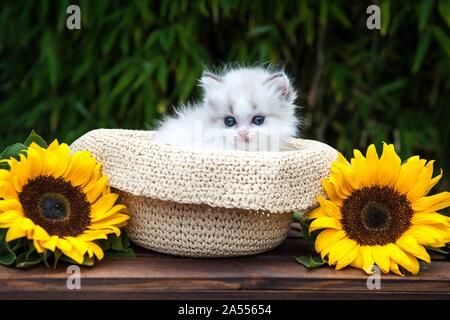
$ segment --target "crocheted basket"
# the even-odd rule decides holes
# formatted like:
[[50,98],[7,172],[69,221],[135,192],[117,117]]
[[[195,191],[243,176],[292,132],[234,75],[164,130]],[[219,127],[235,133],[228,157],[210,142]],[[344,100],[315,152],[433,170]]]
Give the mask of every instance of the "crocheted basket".
[[193,150],[152,142],[151,138],[154,132],[116,129],[98,129],[85,134],[71,145],[72,151],[89,150],[103,165],[104,172],[109,178],[111,187],[121,195],[121,200],[130,210],[132,217],[127,229],[130,239],[136,244],[159,252],[189,257],[221,257],[250,255],[273,249],[285,239],[289,230],[293,212],[310,208],[316,204],[316,196],[323,194],[321,180],[329,175],[330,165],[337,157],[337,151],[325,144],[312,140],[292,139],[288,145],[294,151],[278,152],[211,151]]

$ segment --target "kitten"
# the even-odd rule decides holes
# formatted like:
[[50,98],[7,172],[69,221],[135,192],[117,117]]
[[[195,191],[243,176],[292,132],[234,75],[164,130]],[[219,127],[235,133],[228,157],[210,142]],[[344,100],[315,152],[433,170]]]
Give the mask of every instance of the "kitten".
[[221,75],[208,72],[204,72],[200,80],[200,84],[203,90],[203,100],[199,104],[186,106],[177,111],[175,117],[168,117],[160,123],[158,132],[154,136],[153,141],[197,149],[216,149],[254,151],[279,151],[285,149],[285,141],[290,137],[296,137],[299,122],[295,115],[296,106],[294,104],[297,94],[285,73],[281,71],[275,72],[258,67],[256,68],[240,68],[229,70]]

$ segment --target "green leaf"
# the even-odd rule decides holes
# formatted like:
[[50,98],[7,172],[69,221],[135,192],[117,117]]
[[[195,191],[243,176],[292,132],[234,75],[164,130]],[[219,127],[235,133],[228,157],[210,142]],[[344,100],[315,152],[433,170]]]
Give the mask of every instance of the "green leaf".
[[351,27],[352,26],[351,22],[347,17],[345,13],[338,5],[334,4],[331,7],[331,13],[342,26],[347,29]]
[[301,220],[304,214],[303,212],[299,211],[295,212],[294,211],[293,218],[294,220],[299,221]]
[[40,136],[33,130],[32,131],[26,140],[25,139],[24,145],[27,147],[29,147],[33,142],[43,148],[47,148],[48,146],[45,140]]
[[8,164],[9,163],[4,162],[0,162],[0,169],[9,170],[10,168]]
[[380,6],[381,24],[381,28],[380,32],[383,36],[387,34],[389,25],[391,18],[391,13],[390,2],[385,0],[386,1],[382,1]]
[[450,252],[448,252],[444,250],[441,248],[426,247],[426,250],[434,252],[440,254],[448,256],[450,255]]
[[418,14],[419,22],[419,31],[423,31],[427,25],[431,11],[433,5],[433,1],[429,0],[422,0],[419,5],[417,10]]
[[319,256],[309,256],[311,257],[303,256],[298,256],[300,257],[296,257],[296,261],[305,267],[309,269],[316,268],[322,266],[326,264],[326,261],[322,260],[323,259]]
[[441,47],[446,53],[450,58],[450,37],[446,35],[446,34],[440,27],[434,26],[433,27],[433,32],[436,40],[437,40]]
[[417,47],[413,65],[412,68],[412,73],[417,73],[420,69],[421,66],[428,51],[429,46],[431,37],[431,31],[428,27],[423,34],[421,36]]
[[17,258],[16,265],[17,268],[24,269],[32,267],[38,265],[42,260],[42,256],[38,253],[35,251],[24,252],[20,254]]
[[101,247],[103,251],[109,250],[111,247],[111,243],[109,239],[100,239],[95,242]]
[[135,258],[136,256],[134,251],[132,248],[128,248],[122,251],[115,251],[109,250],[105,252],[105,255],[114,259],[126,259]]
[[16,260],[16,255],[11,249],[8,244],[4,242],[0,242],[0,265],[8,266],[13,264]]
[[270,33],[273,29],[273,26],[271,25],[261,25],[263,26],[258,26],[250,29],[248,33],[248,36],[257,36],[266,34]]
[[115,236],[110,240],[111,242],[111,249],[117,251],[124,251],[127,249],[125,248],[124,248],[121,237],[117,237]]
[[1,159],[10,159],[11,157],[16,159],[19,160],[19,155],[24,152],[27,148],[24,144],[20,143],[17,143],[10,146],[9,146],[1,153],[0,158]]
[[438,10],[441,16],[444,20],[449,28],[450,28],[450,0],[440,0],[438,6]]
[[56,250],[55,251],[53,257],[54,257],[53,264],[53,269],[57,269],[56,268],[60,259],[62,255],[62,252],[58,249]]

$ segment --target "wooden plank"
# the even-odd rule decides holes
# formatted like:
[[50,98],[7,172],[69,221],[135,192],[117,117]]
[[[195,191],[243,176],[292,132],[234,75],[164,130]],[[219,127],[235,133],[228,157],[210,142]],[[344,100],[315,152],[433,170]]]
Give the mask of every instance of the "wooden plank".
[[403,277],[391,275],[381,275],[381,290],[369,290],[366,284],[368,276],[360,270],[350,269],[339,272],[329,268],[306,270],[295,261],[295,255],[308,254],[303,240],[299,238],[299,233],[294,231],[284,243],[274,250],[257,256],[234,258],[204,259],[181,258],[160,254],[149,250],[137,249],[137,258],[128,260],[120,260],[106,259],[93,268],[81,268],[81,290],[68,290],[66,284],[68,276],[65,267],[61,266],[56,270],[40,267],[25,271],[0,267],[0,299],[27,298],[39,299],[68,298],[173,299],[193,299],[197,298],[218,299],[280,299],[349,298],[353,299],[410,298],[450,299],[450,280],[449,263],[441,257],[441,261],[435,261],[430,265],[423,265],[420,275]]

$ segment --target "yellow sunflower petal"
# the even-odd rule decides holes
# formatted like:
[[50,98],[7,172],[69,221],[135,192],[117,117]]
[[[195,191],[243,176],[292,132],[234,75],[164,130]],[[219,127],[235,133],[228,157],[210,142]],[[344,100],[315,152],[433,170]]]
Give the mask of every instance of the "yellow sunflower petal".
[[401,160],[395,151],[394,147],[395,146],[391,144],[389,145],[385,143],[383,145],[383,152],[380,158],[380,162],[378,176],[378,184],[382,186],[390,186],[396,182],[400,173],[401,165]]
[[411,274],[416,275],[418,274],[420,267],[418,260],[413,256],[409,254],[407,254],[410,259],[410,264],[408,265],[404,265],[405,269],[409,271]]
[[407,194],[408,199],[411,203],[422,197],[427,193],[429,188],[429,184],[432,178],[433,170],[433,165],[434,161],[429,161],[419,175],[415,177],[415,182]]
[[431,261],[429,254],[427,252],[424,247],[418,244],[416,240],[412,236],[408,235],[402,235],[397,241],[396,243],[400,248],[409,253],[428,263],[432,262]]
[[446,238],[448,234],[448,231],[443,230],[436,226],[426,225],[413,225],[406,231],[405,231],[404,235],[409,235],[413,237],[419,244],[427,246],[438,247],[444,246],[446,242]]
[[360,253],[362,261],[362,268],[365,272],[369,274],[373,273],[373,269],[374,261],[372,254],[372,246],[363,245],[361,246],[360,247]]
[[115,214],[113,215],[92,223],[92,226],[98,228],[105,228],[111,226],[116,226],[130,219],[130,216],[126,214]]
[[319,217],[325,217],[327,216],[323,211],[321,207],[317,207],[306,213],[305,214],[306,217],[310,220],[315,219]]
[[16,199],[10,199],[6,200],[0,200],[0,213],[12,210],[22,210],[22,206],[20,202]]
[[316,230],[321,229],[329,228],[336,229],[342,229],[342,226],[339,220],[329,217],[321,217],[316,219],[310,224],[309,231],[310,233]]
[[397,264],[402,266],[403,267],[408,271],[413,274],[417,274],[419,270],[419,265],[417,259],[412,255],[404,251],[394,244],[389,244],[387,247],[391,256],[393,260],[395,260]]
[[71,251],[73,246],[72,245],[68,240],[62,238],[58,238],[57,245],[56,245],[60,250],[65,252],[69,252]]
[[84,260],[84,256],[76,249],[73,246],[72,249],[69,251],[62,249],[61,250],[62,253],[73,260],[78,264],[82,264]]
[[376,149],[372,143],[367,150],[366,158],[357,150],[354,151],[354,157],[351,162],[352,166],[355,170],[355,171],[361,182],[362,186],[367,187],[374,186],[377,182],[377,177],[378,173],[379,161]]
[[350,264],[351,267],[359,269],[363,269],[362,258],[360,254],[358,254],[355,258]]
[[50,237],[46,230],[44,230],[41,226],[37,225],[33,227],[33,239],[37,240],[48,241]]
[[6,181],[0,181],[0,198],[9,199],[16,199],[18,198],[18,194],[14,187],[10,182]]
[[95,159],[90,156],[90,153],[82,151],[74,153],[72,157],[69,162],[68,168],[65,175],[71,182],[73,186],[79,187],[77,186],[83,187],[88,183],[97,164]]
[[42,246],[40,241],[34,238],[33,239],[33,244],[35,248],[38,253],[41,253],[45,252],[45,248]]
[[443,171],[444,170],[440,169],[440,174],[435,177],[429,181],[428,186],[424,193],[424,195],[428,194],[435,185],[440,181],[443,176]]
[[97,258],[98,260],[102,260],[104,256],[104,253],[100,246],[93,242],[88,242],[88,245],[89,247],[93,252]]
[[59,237],[55,235],[53,236],[52,236],[46,241],[42,243],[42,247],[43,247],[53,252],[55,251],[56,246],[58,242]]
[[317,199],[322,209],[324,214],[329,217],[332,217],[337,219],[341,219],[342,215],[340,209],[337,205],[330,201],[318,196]]
[[450,227],[450,223],[449,218],[445,216],[437,213],[415,213],[411,219],[411,223],[415,225],[440,224],[444,226]]
[[391,271],[396,274],[400,276],[404,277],[404,275],[400,270],[398,265],[395,261],[391,259],[390,271]]
[[16,210],[11,210],[0,214],[0,228],[7,228],[12,224],[23,217],[23,212]]
[[330,229],[326,229],[326,230],[321,231],[318,235],[315,242],[315,248],[316,252],[320,253],[325,249],[329,247],[338,241],[346,237],[346,235],[345,231],[341,230]]
[[31,144],[29,148],[27,151],[27,162],[29,169],[29,174],[28,179],[32,179],[40,175],[42,172],[43,165],[42,160],[41,153],[39,153],[36,149],[31,147]]
[[336,266],[336,270],[340,270],[351,264],[356,258],[359,254],[359,248],[360,246],[355,242],[356,245],[342,257],[339,259],[338,260]]
[[[332,170],[332,173],[330,177],[329,176],[329,181],[335,186],[335,190],[339,197],[343,199],[345,199],[351,195],[352,191],[353,191],[351,186],[346,183],[346,180],[343,174],[338,170]],[[336,165],[331,167],[336,168]]]
[[384,246],[377,245],[372,247],[372,254],[374,261],[383,273],[388,273],[390,268],[390,258],[385,247],[386,246]]
[[74,237],[65,237],[65,239],[69,241],[72,245],[83,257],[86,252],[88,247],[88,246],[86,242],[81,240]]
[[19,238],[24,237],[27,235],[27,230],[24,230],[22,227],[23,220],[26,220],[22,218],[12,224],[9,228],[6,235],[6,242],[9,242]]
[[408,159],[401,167],[399,175],[395,185],[395,189],[402,194],[408,194],[409,192],[417,182],[417,178],[421,173],[424,168],[426,161],[421,159],[417,156],[415,156]]
[[345,183],[346,184],[348,189],[351,190],[356,190],[361,188],[362,186],[361,182],[360,182],[359,178],[354,170],[348,163],[346,164],[338,163],[334,163],[332,166],[332,172],[335,170],[341,174],[342,179]]
[[0,181],[2,181],[9,180],[10,176],[10,171],[5,169],[0,169]]
[[77,237],[77,238],[84,241],[89,242],[96,240],[103,239],[107,239],[107,235],[103,232],[102,231],[95,233],[88,233],[85,231],[86,232],[78,236]]
[[335,186],[329,181],[327,180],[322,180],[322,184],[326,194],[329,199],[338,206],[342,206],[342,205],[344,198],[342,198],[337,194]]
[[85,191],[89,202],[92,203],[96,202],[97,200],[102,194],[106,188],[108,184],[108,179],[106,176],[102,176],[101,178],[97,180],[95,184],[89,191]]
[[450,206],[450,192],[443,192],[435,195],[421,198],[412,203],[412,209],[417,212],[434,212],[446,208]]
[[115,205],[109,210],[101,214],[102,213],[98,213],[91,218],[91,223],[97,222],[121,212],[123,213],[126,212],[126,206],[124,205]]
[[353,240],[346,238],[341,240],[340,240],[335,243],[329,248],[324,251],[328,251],[328,263],[330,266],[336,264],[339,260],[343,258],[352,251],[358,246],[356,242]]
[[104,196],[103,196],[98,200],[91,206],[91,212],[93,217],[106,212],[110,210],[114,205],[118,198],[118,194],[109,194]]

